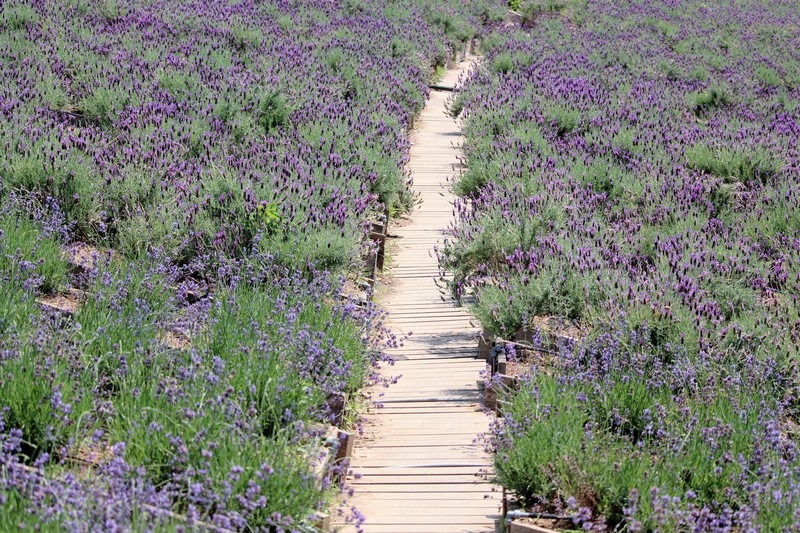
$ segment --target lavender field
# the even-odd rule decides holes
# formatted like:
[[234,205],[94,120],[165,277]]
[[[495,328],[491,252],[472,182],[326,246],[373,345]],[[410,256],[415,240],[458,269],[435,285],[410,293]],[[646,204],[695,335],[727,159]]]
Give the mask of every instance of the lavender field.
[[463,119],[468,170],[453,184],[460,196],[453,236],[441,252],[441,266],[455,273],[451,287],[456,296],[474,295],[473,309],[489,334],[526,340],[507,354],[525,366],[519,391],[508,394],[489,444],[496,453],[497,478],[530,510],[562,514],[570,518],[560,526],[599,531],[787,531],[800,529],[800,352],[800,8],[796,2],[663,2],[523,1],[516,4],[525,17],[521,26],[505,26],[483,40],[484,58],[451,102],[451,113]]
[[450,57],[474,37],[484,22],[504,17],[504,10],[473,2],[376,1],[165,1],[9,0],[0,4],[0,428],[0,530],[81,531],[178,530],[311,531],[338,489],[315,473],[326,426],[353,423],[355,401],[340,414],[341,400],[375,379],[374,365],[397,340],[382,324],[383,312],[354,298],[365,256],[374,250],[367,233],[377,216],[407,212],[416,202],[403,168],[408,152],[407,128]]

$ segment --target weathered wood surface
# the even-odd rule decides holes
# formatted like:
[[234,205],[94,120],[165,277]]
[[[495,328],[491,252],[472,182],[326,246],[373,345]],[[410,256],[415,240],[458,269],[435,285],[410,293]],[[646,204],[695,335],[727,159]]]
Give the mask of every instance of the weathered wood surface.
[[[390,311],[390,325],[398,332],[412,335],[393,354],[398,362],[382,370],[386,376],[400,376],[396,385],[371,391],[376,406],[368,412],[364,436],[357,439],[348,482],[356,491],[351,503],[367,518],[361,528],[367,533],[462,532],[479,533],[496,531],[502,492],[489,482],[491,461],[477,437],[488,429],[489,419],[485,413],[477,384],[485,362],[476,359],[478,330],[467,310],[457,307],[437,283],[439,272],[434,246],[441,243],[453,221],[452,197],[448,180],[459,167],[456,148],[460,141],[458,125],[444,113],[448,93],[433,91],[429,103],[416,123],[409,166],[416,189],[422,196],[422,204],[407,223],[390,225],[387,245],[388,286],[377,289],[379,301]],[[449,71],[442,83],[451,87],[469,63],[462,62],[457,69]],[[340,531],[355,531],[355,527],[338,525]]]

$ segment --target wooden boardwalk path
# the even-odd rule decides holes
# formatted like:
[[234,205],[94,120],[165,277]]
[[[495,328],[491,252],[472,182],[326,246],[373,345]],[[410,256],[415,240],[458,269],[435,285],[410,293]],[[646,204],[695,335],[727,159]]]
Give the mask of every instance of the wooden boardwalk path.
[[[434,91],[412,134],[410,166],[416,190],[421,193],[422,203],[407,224],[390,226],[391,240],[389,281],[378,300],[389,310],[392,329],[412,335],[393,355],[398,362],[384,371],[389,376],[402,375],[398,382],[386,389],[373,389],[373,399],[384,407],[371,409],[366,418],[365,435],[357,441],[350,470],[361,477],[350,476],[348,481],[356,490],[352,502],[366,518],[362,528],[367,533],[495,532],[502,495],[483,475],[490,469],[491,459],[474,439],[488,428],[489,419],[482,411],[482,398],[476,386],[485,362],[477,359],[477,329],[470,324],[470,315],[441,294],[435,282],[439,272],[433,246],[441,242],[452,217],[452,197],[446,182],[457,164],[455,144],[460,141],[458,125],[445,114],[445,102],[450,93]],[[469,63],[462,62],[459,69],[450,70],[441,84],[452,86]],[[341,531],[354,531],[352,526]]]

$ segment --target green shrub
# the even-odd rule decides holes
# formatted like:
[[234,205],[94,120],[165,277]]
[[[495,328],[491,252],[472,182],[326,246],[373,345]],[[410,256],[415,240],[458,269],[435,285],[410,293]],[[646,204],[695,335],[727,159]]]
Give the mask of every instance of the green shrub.
[[202,154],[206,145],[206,137],[211,129],[210,123],[203,119],[196,119],[198,120],[193,120],[189,127],[189,137],[184,141],[185,147],[185,158],[197,158]]
[[256,48],[260,46],[263,40],[263,34],[260,29],[248,27],[243,24],[234,24],[231,28],[230,41],[233,47],[238,50],[244,50],[248,48]]
[[46,82],[43,92],[43,100],[49,109],[56,111],[70,111],[74,108],[66,92],[59,81],[55,79],[51,79]]
[[727,182],[737,181],[742,183],[746,183],[755,181],[765,183],[781,171],[781,166],[778,159],[764,149],[749,149],[735,150],[725,147],[713,148],[703,144],[697,144],[686,149],[687,164],[692,168],[715,175]]
[[490,182],[494,182],[499,178],[500,168],[498,164],[489,160],[473,158],[469,168],[463,173],[458,178],[454,185],[454,193],[460,196],[466,196],[470,197],[478,194],[481,189]]
[[407,183],[399,193],[394,203],[394,207],[390,208],[390,216],[396,216],[411,213],[421,202],[421,195],[411,187]]
[[272,235],[278,232],[281,226],[281,217],[279,207],[277,203],[271,202],[269,203],[260,203],[255,210],[248,214],[248,220],[252,233],[265,233],[268,235]]
[[540,153],[543,157],[552,153],[552,146],[538,125],[531,122],[523,121],[525,122],[516,122],[511,125],[506,134],[515,142],[526,148],[532,148]]
[[800,61],[792,59],[788,59],[782,62],[782,69],[785,73],[785,84],[788,89],[792,89],[800,87]]
[[20,157],[10,163],[4,174],[5,181],[3,185],[11,191],[25,193],[42,204],[50,197],[56,200],[68,218],[76,224],[75,232],[78,237],[85,237],[91,234],[93,226],[98,220],[100,208],[97,192],[98,186],[98,178],[89,164],[86,157],[79,154],[73,154],[73,159],[62,163],[61,166],[48,169],[40,159],[32,156]]
[[325,55],[324,59],[324,63],[330,68],[332,72],[336,73],[340,72],[342,64],[345,60],[345,56],[344,51],[340,48],[336,48],[331,50]]
[[179,262],[183,256],[182,251],[188,244],[188,236],[174,198],[165,198],[158,204],[154,204],[138,213],[129,215],[113,221],[115,236],[115,246],[126,256],[132,258],[143,258],[153,249],[162,248]]
[[451,118],[456,119],[460,115],[464,108],[464,97],[461,93],[457,93],[446,102],[446,109],[448,114]]
[[436,83],[441,82],[444,77],[446,73],[446,68],[442,65],[437,65],[434,69],[431,75],[431,82]]
[[731,103],[731,98],[725,89],[718,87],[710,87],[701,92],[694,95],[690,98],[690,103],[693,110],[696,115],[700,116],[704,114],[708,111],[714,109],[727,105]]
[[503,336],[507,336],[522,328],[530,326],[526,321],[536,316],[553,316],[575,320],[580,320],[589,318],[603,299],[602,289],[578,274],[565,273],[557,266],[546,268],[528,277],[517,275],[508,276],[502,287],[488,286],[480,288],[477,292],[472,311],[489,332]]
[[727,66],[727,61],[725,57],[712,51],[705,51],[703,55],[706,63],[709,67],[717,71],[721,71],[723,69]]
[[[528,504],[557,500],[563,503],[570,497],[604,517],[611,528],[625,521],[625,508],[634,489],[640,495],[649,494],[651,488],[658,487],[662,492],[681,495],[691,490],[696,494],[695,505],[720,501],[744,501],[745,496],[741,478],[755,479],[756,473],[743,471],[740,463],[728,457],[750,457],[758,447],[764,431],[758,424],[763,398],[756,384],[710,398],[688,394],[680,404],[672,401],[674,391],[665,386],[652,386],[643,375],[634,373],[632,378],[621,370],[600,378],[600,383],[592,385],[580,380],[563,379],[544,371],[535,371],[519,392],[505,398],[504,410],[512,424],[498,443],[495,467],[500,482]],[[632,518],[643,520],[644,530],[656,529],[650,502],[644,497]],[[677,445],[661,442],[651,425],[659,412],[658,423],[666,432],[683,436]],[[704,430],[729,426],[728,432],[708,440]],[[697,379],[703,384],[710,377],[698,374]]]
[[9,161],[9,165],[4,169],[2,186],[5,193],[9,190],[13,191],[34,192],[49,192],[49,184],[50,172],[45,168],[44,164],[39,158],[28,156]]
[[492,67],[495,72],[504,73],[510,72],[513,68],[513,63],[512,59],[511,54],[506,52],[496,55],[492,63]]
[[452,29],[446,34],[452,43],[466,43],[472,39],[475,35],[475,30],[469,23],[463,20],[459,19]]
[[[490,23],[489,24],[502,22],[507,19],[507,9],[500,5],[490,1],[488,1],[481,4],[478,12],[480,17],[484,24]],[[511,6],[511,2],[509,2],[509,9],[517,9]],[[512,0],[512,2],[518,2],[518,0]]]
[[669,80],[678,80],[680,72],[677,66],[671,61],[664,59],[660,59],[657,64],[657,70],[665,77]]
[[160,186],[151,174],[145,170],[139,169],[125,169],[120,179],[112,180],[103,190],[103,202],[106,213],[113,226],[124,218],[145,213],[153,206],[162,200],[159,190]]
[[287,15],[281,15],[277,20],[278,25],[281,30],[286,31],[290,30],[294,25],[294,23],[291,17]]
[[700,44],[695,37],[689,37],[689,38],[680,40],[671,44],[671,49],[680,55],[688,56],[696,51],[700,46]]
[[162,72],[158,77],[159,86],[170,94],[173,98],[178,99],[182,98],[190,89],[194,81],[190,75],[172,71],[168,72]]
[[267,134],[271,132],[275,129],[283,126],[287,123],[290,110],[285,96],[276,90],[262,95],[259,105],[258,122]]
[[522,14],[524,22],[529,23],[544,15],[551,14],[558,14],[565,10],[569,4],[569,0],[523,0],[516,10]]
[[34,292],[55,293],[66,285],[68,266],[61,256],[61,246],[56,236],[44,234],[36,223],[32,222],[27,214],[14,207],[5,205],[0,208],[0,289],[0,336],[9,339],[20,337],[24,338],[31,330],[33,317],[38,306],[34,300]]
[[[401,57],[407,55],[411,53],[413,49],[413,44],[399,37],[394,37],[390,44],[390,53],[392,57]],[[437,68],[443,65],[436,65]]]
[[503,33],[493,32],[481,37],[480,42],[480,50],[483,55],[487,55],[495,49],[502,49],[508,42],[509,37]]
[[359,76],[353,67],[348,67],[341,74],[342,83],[341,88],[342,94],[342,98],[346,100],[353,100],[357,99],[365,94],[365,82],[363,77]]
[[[11,338],[15,335],[23,336],[29,333],[32,327],[32,319],[38,307],[32,295],[18,282],[13,283],[4,279],[0,279],[4,284],[4,290],[0,292],[0,334],[5,338]],[[3,245],[0,241],[0,250]]]
[[263,236],[258,244],[259,249],[262,254],[269,255],[275,263],[284,265],[291,270],[311,273],[315,270],[322,270],[339,273],[345,271],[353,265],[356,260],[359,243],[358,233],[333,226],[315,229],[309,229],[299,234],[288,234],[281,232]]
[[562,106],[554,106],[550,109],[549,113],[551,120],[555,126],[557,135],[564,135],[572,132],[576,130],[579,124],[581,116],[579,111]]
[[85,119],[104,127],[108,127],[112,125],[115,118],[115,113],[119,111],[124,106],[124,102],[120,95],[109,89],[97,89],[92,94],[85,97],[81,100],[78,106],[78,111]]
[[84,377],[102,390],[96,392],[108,394],[117,393],[130,378],[131,364],[148,360],[151,354],[157,351],[164,321],[173,310],[171,300],[174,296],[174,291],[167,288],[163,276],[144,266],[129,265],[115,261],[107,261],[99,266],[101,273],[89,288],[94,297],[84,299],[72,318],[76,327],[73,335],[76,343],[80,345],[80,363]]
[[232,142],[237,145],[241,145],[249,139],[254,137],[257,133],[259,126],[254,118],[249,115],[242,114],[238,114],[228,125],[230,129]]
[[116,0],[103,0],[97,4],[98,13],[109,23],[113,23],[119,21],[124,15],[123,11]]
[[579,164],[574,167],[573,172],[576,178],[580,180],[583,185],[587,187],[591,186],[592,190],[599,193],[606,193],[608,200],[616,200],[628,196],[633,196],[640,191],[642,185],[640,180],[619,165],[603,159],[597,159],[590,165]]
[[[13,208],[0,216],[0,270],[11,277],[3,283],[9,290],[14,287],[21,288],[26,279],[33,278],[38,280],[34,288],[46,293],[51,293],[63,288],[66,282],[68,267],[61,254],[61,245],[55,236],[43,234],[40,228],[22,213]],[[23,262],[30,263],[31,267],[23,268]]]
[[755,292],[748,287],[731,280],[727,282],[722,281],[713,285],[710,289],[711,295],[717,303],[725,320],[728,321],[735,320],[744,314],[756,311],[758,301]]
[[657,485],[660,480],[651,470],[654,460],[645,453],[636,451],[622,439],[617,438],[604,431],[587,432],[587,423],[591,425],[591,418],[587,420],[586,403],[579,398],[590,391],[579,386],[561,387],[556,378],[537,374],[532,384],[526,387],[507,404],[506,410],[513,419],[519,419],[527,409],[528,430],[514,436],[513,440],[501,446],[495,464],[497,474],[503,484],[528,505],[560,497],[565,501],[572,495],[579,504],[605,516],[612,526],[617,524],[623,516],[623,510],[632,489],[644,478]]
[[447,13],[442,11],[434,10],[429,16],[432,23],[440,27],[448,38],[452,43],[465,42],[474,36],[475,31],[469,23],[458,15],[451,13]]
[[672,39],[676,37],[678,32],[678,27],[663,20],[659,20],[655,22],[654,27],[664,38],[668,39]]
[[24,30],[30,24],[35,24],[38,20],[38,14],[32,6],[28,5],[10,6],[7,5],[3,7],[0,20],[5,27],[13,31]]
[[665,347],[672,345],[681,345],[691,348],[695,347],[697,334],[695,329],[682,320],[686,308],[676,305],[671,316],[645,306],[634,306],[627,310],[629,323],[642,334],[646,334],[646,339],[650,346],[655,352],[663,353]]
[[[301,520],[326,497],[311,474],[308,456],[320,442],[308,439],[298,442],[295,421],[318,421],[325,413],[318,411],[326,398],[323,388],[330,379],[345,379],[344,391],[351,392],[361,385],[371,367],[362,346],[363,329],[326,302],[311,300],[301,291],[285,293],[285,286],[243,284],[218,290],[208,316],[208,326],[193,341],[194,350],[175,353],[164,352],[131,361],[125,379],[113,397],[114,412],[107,422],[109,440],[125,442],[125,459],[133,466],[144,468],[155,482],[179,479],[188,487],[198,476],[216,495],[230,494],[231,481],[236,495],[249,487],[267,498],[263,509],[257,509],[250,519],[267,523],[272,512],[290,513]],[[309,369],[302,354],[286,354],[280,340],[286,337],[305,338],[325,351],[332,365]],[[340,358],[352,364],[349,376],[330,375],[330,371],[340,366]],[[231,424],[231,412],[248,413],[243,425]],[[238,499],[221,497],[227,509],[236,510],[242,505]],[[299,521],[293,524],[305,531],[305,524]],[[239,473],[232,477],[231,466],[235,465]],[[264,465],[269,465],[269,472],[264,476]]]
[[230,126],[239,115],[241,108],[236,102],[231,99],[222,99],[215,107],[214,114],[223,124]]
[[33,343],[23,345],[18,354],[0,359],[0,415],[6,428],[16,428],[22,430],[24,460],[30,464],[43,453],[59,453],[61,447],[68,445],[74,436],[82,433],[86,429],[77,427],[80,422],[93,408],[93,399],[90,394],[92,383],[76,376],[69,365],[69,359],[59,354],[55,355]]
[[708,71],[704,66],[700,65],[696,65],[690,74],[690,79],[701,82],[706,81],[708,77]]
[[363,0],[345,0],[345,11],[349,14],[354,15],[352,14],[357,14],[365,10],[365,6]]
[[780,76],[774,69],[760,65],[756,70],[756,78],[763,86],[770,88],[777,88],[783,84]]

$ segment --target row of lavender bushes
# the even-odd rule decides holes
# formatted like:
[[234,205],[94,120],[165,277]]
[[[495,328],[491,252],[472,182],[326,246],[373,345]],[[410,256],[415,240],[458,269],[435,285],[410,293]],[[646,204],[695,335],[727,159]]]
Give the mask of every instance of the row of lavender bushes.
[[[0,388],[0,530],[88,531],[200,529],[310,531],[335,492],[314,474],[323,428],[338,416],[332,405],[367,383],[384,347],[395,342],[376,307],[356,305],[342,293],[359,269],[372,217],[409,210],[414,202],[403,167],[408,154],[406,127],[424,104],[431,78],[486,22],[504,14],[487,3],[355,0],[345,1],[225,1],[8,0],[0,6]],[[77,245],[95,255],[89,268],[72,269],[63,253]],[[69,313],[48,312],[36,301],[61,295],[74,306]]]
[[[564,514],[585,530],[603,531],[788,531],[800,527],[800,425],[800,305],[800,42],[797,31],[800,13],[797,2],[607,2],[579,0],[521,2],[522,25],[493,33],[484,42],[485,56],[450,103],[450,112],[462,118],[468,169],[456,182],[458,222],[441,254],[442,267],[453,272],[453,293],[473,299],[473,310],[489,332],[507,338],[523,329],[540,353],[528,362],[519,392],[510,394],[490,438],[498,479],[530,509]],[[534,327],[542,317],[557,317],[571,337],[554,338],[553,331]]]

